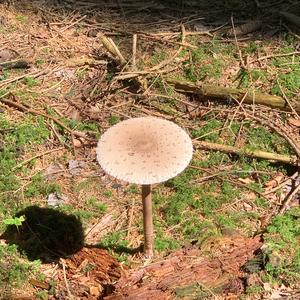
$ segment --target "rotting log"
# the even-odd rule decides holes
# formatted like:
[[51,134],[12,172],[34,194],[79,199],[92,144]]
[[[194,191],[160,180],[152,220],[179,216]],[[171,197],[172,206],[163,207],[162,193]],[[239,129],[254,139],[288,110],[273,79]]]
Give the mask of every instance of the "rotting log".
[[229,237],[224,237],[216,238],[206,242],[203,249],[213,253],[213,258],[203,255],[203,250],[193,246],[184,248],[171,254],[163,260],[132,270],[120,278],[115,287],[115,292],[111,295],[104,297],[105,300],[117,300],[121,299],[132,300],[137,299],[141,300],[152,299],[174,299],[178,288],[188,287],[194,284],[200,284],[212,292],[217,289],[223,295],[232,293],[237,294],[241,293],[243,288],[242,281],[244,274],[241,268],[247,261],[254,257],[255,253],[262,245],[261,237],[257,236],[253,238],[236,235]]
[[[214,98],[226,101],[233,98],[239,102],[242,102],[248,104],[259,104],[286,111],[291,111],[291,107],[289,105],[286,100],[279,96],[271,95],[254,91],[250,91],[239,89],[224,87],[202,84],[196,84],[189,82],[181,80],[167,78],[167,83],[174,86],[175,90],[179,92],[197,94],[201,96]],[[297,113],[300,113],[300,103],[294,104],[294,108]]]
[[240,149],[236,147],[227,145],[214,143],[203,141],[198,141],[194,140],[193,143],[194,144],[196,148],[198,148],[206,150],[214,150],[223,152],[228,153],[240,155],[245,155],[254,158],[259,158],[268,160],[275,161],[296,166],[298,166],[298,161],[296,156],[280,155],[282,154],[272,153],[268,152],[259,150],[244,149]]
[[282,11],[281,10],[280,14],[286,21],[299,28],[300,30],[300,17],[294,14],[288,12]]

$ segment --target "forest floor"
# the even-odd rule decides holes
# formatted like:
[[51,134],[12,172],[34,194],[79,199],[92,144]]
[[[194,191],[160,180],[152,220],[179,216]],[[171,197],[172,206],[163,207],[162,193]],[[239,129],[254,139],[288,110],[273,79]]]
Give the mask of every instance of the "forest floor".
[[[295,2],[267,1],[262,5],[257,1],[200,1],[169,5],[152,1],[0,1],[0,299],[296,299],[300,298],[300,181],[299,172],[300,144],[299,140],[300,120],[300,35],[287,13],[300,14],[300,5]],[[188,132],[194,143],[194,159],[182,174],[153,188],[155,254],[151,262],[144,259],[142,252],[143,234],[142,209],[139,186],[118,181],[103,172],[96,159],[97,140],[105,130],[122,120],[140,116],[155,116],[175,122]],[[240,98],[228,96],[224,99],[180,91],[171,80],[211,86],[216,90],[223,87],[240,89]],[[284,107],[269,106],[243,100],[254,91],[276,96],[284,102]],[[124,58],[125,64],[103,45],[103,35],[112,39]],[[232,151],[224,150],[224,145],[232,146]],[[265,151],[258,158],[257,151]]]

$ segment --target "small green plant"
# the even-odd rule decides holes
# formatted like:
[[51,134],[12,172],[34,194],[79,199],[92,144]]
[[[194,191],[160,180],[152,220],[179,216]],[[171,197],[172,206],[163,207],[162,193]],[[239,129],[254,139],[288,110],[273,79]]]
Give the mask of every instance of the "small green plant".
[[42,196],[46,196],[50,194],[50,193],[61,192],[61,188],[58,184],[54,183],[50,183],[45,180],[41,173],[36,174],[38,175],[33,176],[31,181],[29,185],[26,188],[24,192],[25,196],[30,197],[35,197],[40,195]]
[[41,49],[43,53],[47,55],[50,54],[51,51],[49,47],[44,47]]
[[67,126],[74,130],[82,131],[84,132],[88,132],[89,134],[93,134],[97,140],[100,136],[100,129],[98,124],[94,122],[88,122],[80,121],[72,119],[68,119],[64,118],[63,121]]
[[219,139],[220,128],[221,130],[223,124],[222,123],[221,121],[215,119],[211,119],[210,121],[198,128],[193,130],[192,133],[193,138],[197,138],[203,140],[213,142],[217,142]]
[[81,69],[77,70],[75,74],[78,79],[80,80],[84,80],[86,78],[87,74],[88,74],[86,69]]
[[152,65],[156,65],[163,61],[167,58],[167,53],[163,51],[159,52],[156,52],[151,58],[150,62]]
[[107,249],[116,256],[116,257],[120,262],[124,262],[127,263],[128,259],[128,254],[130,253],[130,249],[128,247],[128,242],[126,239],[126,232],[124,231],[116,231],[108,234],[102,238],[99,242],[99,246]]
[[85,224],[94,217],[94,213],[93,212],[86,209],[78,208],[75,207],[71,205],[65,204],[63,206],[62,204],[59,208],[60,211],[68,214],[73,215],[79,219],[84,224]]
[[25,84],[29,87],[33,87],[41,84],[41,82],[33,77],[29,76],[26,76],[24,79]]
[[248,143],[253,149],[257,149],[266,151],[271,152],[275,152],[283,154],[290,154],[290,152],[289,147],[284,139],[278,135],[271,132],[266,128],[261,126],[258,126],[254,127],[248,126],[248,128],[244,128],[247,130]]
[[131,184],[126,190],[126,192],[133,194],[138,194],[140,193],[139,186],[135,184]]
[[103,195],[108,198],[111,198],[113,195],[112,191],[108,190],[107,190],[103,192]]
[[5,219],[4,222],[5,225],[15,225],[17,228],[22,225],[22,224],[25,220],[25,217],[23,216],[19,216],[21,217],[16,217]]
[[255,53],[258,49],[259,48],[258,44],[252,41],[246,46],[247,47],[243,50],[248,54],[251,54]]
[[1,74],[0,75],[0,81],[2,81],[8,79],[8,78],[10,74],[9,70],[2,70]]
[[35,65],[38,66],[43,66],[45,64],[45,60],[40,58],[35,60]]
[[252,295],[261,293],[263,291],[263,287],[260,285],[253,285],[246,288],[246,294],[248,295]]
[[16,16],[16,20],[20,22],[21,23],[26,23],[28,21],[28,17],[24,15],[19,14],[19,15]]
[[113,115],[112,114],[109,118],[108,122],[110,123],[108,124],[112,126],[120,122],[120,117]]
[[163,252],[164,251],[177,249],[180,247],[180,243],[175,239],[171,237],[164,234],[161,229],[157,228],[156,233],[154,244],[154,248],[159,252]]
[[98,202],[100,201],[96,199],[98,198],[92,197],[86,201],[87,207],[93,210],[94,211],[101,213],[103,213],[107,211],[107,205],[106,203]]
[[185,75],[187,79],[194,82],[198,80],[203,80],[207,77],[216,79],[220,78],[223,70],[226,65],[223,57],[219,57],[214,51],[215,47],[217,53],[219,45],[216,42],[216,45],[208,46],[202,46],[197,49],[190,52],[190,60],[184,62],[183,64]]
[[49,295],[48,291],[39,291],[35,293],[35,296],[39,299],[43,300],[47,300],[49,299]]

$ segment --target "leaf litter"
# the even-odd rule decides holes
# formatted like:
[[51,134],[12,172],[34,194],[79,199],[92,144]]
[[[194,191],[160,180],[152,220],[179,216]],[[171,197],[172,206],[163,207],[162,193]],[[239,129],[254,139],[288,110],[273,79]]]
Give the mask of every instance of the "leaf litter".
[[[206,20],[199,23],[199,16],[192,16],[193,1],[184,8],[185,16],[178,16],[178,10],[172,17],[168,14],[165,20],[161,16],[167,6],[153,2],[139,1],[122,3],[123,13],[117,3],[110,1],[106,3],[106,10],[99,10],[99,3],[91,1],[66,1],[64,10],[61,6],[53,6],[47,2],[26,3],[21,2],[8,8],[2,5],[0,10],[5,11],[5,28],[9,31],[1,34],[1,39],[8,49],[15,49],[22,57],[30,62],[30,67],[23,76],[13,69],[9,73],[2,71],[1,87],[10,93],[4,98],[47,113],[55,118],[47,119],[50,137],[45,145],[45,150],[61,146],[65,147],[60,158],[51,153],[40,156],[38,165],[32,167],[29,174],[17,173],[24,179],[23,188],[38,169],[45,169],[44,175],[49,183],[58,183],[63,191],[33,197],[30,203],[45,201],[51,195],[50,203],[59,204],[89,220],[85,225],[86,243],[95,245],[100,242],[109,246],[115,241],[126,241],[124,231],[130,231],[130,243],[134,248],[140,245],[141,235],[137,216],[141,207],[133,205],[132,198],[139,199],[133,186],[117,182],[102,173],[97,167],[94,149],[98,136],[115,122],[130,117],[152,115],[175,120],[191,132],[198,127],[197,122],[211,126],[210,139],[219,130],[227,140],[230,136],[226,131],[227,120],[233,132],[233,120],[245,122],[240,111],[252,112],[256,110],[272,119],[285,119],[286,114],[280,115],[260,106],[242,105],[239,112],[233,105],[233,98],[225,104],[216,104],[209,98],[199,104],[198,96],[174,94],[161,74],[179,71],[178,76],[185,72],[189,80],[201,81],[229,86],[234,84],[244,59],[249,61],[248,68],[271,68],[271,73],[276,71],[274,65],[270,63],[274,50],[283,46],[276,40],[260,48],[261,41],[255,43],[257,38],[251,30],[240,37],[238,42],[214,34],[214,29],[227,23],[233,8],[224,8],[220,2],[211,10],[211,4],[200,1],[201,15]],[[252,213],[248,226],[240,231],[230,228],[232,220],[221,217],[208,234],[209,238],[199,241],[195,248],[172,253],[172,238],[181,239],[183,234],[176,229],[187,221],[179,219],[179,224],[166,224],[165,204],[160,205],[157,194],[157,221],[166,225],[167,236],[160,237],[161,233],[157,232],[159,243],[169,243],[164,252],[159,254],[153,268],[142,267],[143,260],[140,254],[134,252],[126,256],[121,264],[110,254],[117,255],[116,247],[108,248],[111,254],[100,248],[84,248],[68,259],[43,266],[47,275],[46,282],[58,282],[54,294],[47,297],[55,299],[77,296],[81,299],[98,299],[102,297],[117,297],[132,291],[123,291],[122,280],[128,280],[122,266],[127,263],[132,269],[127,273],[135,278],[130,284],[146,298],[158,294],[161,298],[192,294],[200,295],[204,290],[208,299],[213,299],[219,293],[225,297],[235,297],[251,287],[262,287],[269,296],[292,295],[297,289],[258,280],[246,287],[241,279],[249,276],[240,268],[248,261],[255,257],[261,245],[261,234],[283,202],[284,198],[300,183],[297,176],[291,179],[290,172],[273,170],[269,171],[269,179],[262,179],[255,168],[243,176],[233,173],[224,178],[224,163],[228,164],[228,155],[216,157],[211,166],[201,165],[201,158],[197,163],[201,169],[192,180],[203,182],[208,195],[203,195],[205,204],[213,199],[209,197],[210,182],[203,178],[213,176],[219,186],[228,180],[246,190],[231,203],[224,199],[220,208],[212,206],[208,209],[227,214]],[[131,34],[138,33],[137,67],[147,70],[129,81],[114,80],[114,76],[131,76],[135,69],[123,72],[113,56],[102,47],[99,37],[103,33],[113,37],[121,51],[130,60],[132,48]],[[240,84],[270,92],[271,81],[264,81],[270,74],[242,73]],[[267,1],[271,8],[269,16],[264,20],[269,26],[257,27],[259,40],[274,34],[278,29],[271,19],[281,7],[277,2]],[[189,278],[193,273],[191,266],[202,260],[197,286],[184,290],[187,286],[183,275],[183,286],[171,272],[181,272]],[[199,228],[196,236],[203,235],[215,221],[207,212],[197,211],[197,219],[192,226],[198,226],[198,219],[206,220],[206,228]],[[299,135],[297,115],[292,114],[283,125],[293,135]],[[235,143],[243,145],[247,138],[245,132],[250,129],[245,125],[234,132]],[[245,4],[242,18],[236,23],[247,24],[244,18],[249,18],[255,1]],[[221,45],[237,45],[243,56],[225,57],[223,53],[234,50]],[[174,189],[182,189],[182,183],[175,183],[173,188],[163,187],[158,193],[169,196],[174,195]],[[180,59],[171,59],[175,48],[183,44],[188,50],[179,54],[183,61],[183,67]],[[189,59],[199,58],[201,73],[189,66]],[[40,286],[28,285],[28,294],[41,293],[45,289]],[[13,116],[12,102],[4,102],[5,115]],[[223,129],[211,125],[212,118],[226,121]],[[208,45],[204,52],[191,54],[193,47],[197,47]],[[157,73],[151,74],[147,68],[150,59],[157,69]],[[183,215],[197,207],[196,202],[180,211]],[[215,198],[227,190],[224,186],[211,193]],[[299,95],[292,87],[288,97],[294,101]],[[221,285],[221,291],[210,286],[208,279]],[[108,204],[108,214],[103,214],[104,206],[97,206],[97,202]],[[220,231],[230,235],[220,238],[211,233]],[[257,237],[243,236],[251,227],[251,234],[258,232]],[[284,210],[298,205],[296,197]],[[225,63],[209,66],[221,57]],[[134,217],[132,228],[128,228],[130,214]],[[212,159],[209,152],[202,150],[202,156]],[[124,11],[128,17],[128,28],[124,24]],[[61,120],[65,126],[62,131],[56,120]],[[258,183],[265,188],[261,190],[252,187]],[[270,203],[261,200],[266,192]],[[155,290],[151,286],[151,279],[158,284]],[[168,263],[173,258],[179,260],[173,265]],[[189,35],[194,29],[197,33],[196,38]],[[122,244],[117,247],[126,250],[127,244]],[[35,153],[26,152],[28,158],[33,157]],[[90,217],[84,213],[87,206],[87,212],[95,214]],[[229,157],[235,164],[237,159],[233,155]],[[15,290],[14,294],[22,295],[23,291]],[[30,37],[28,44],[24,44],[24,38]],[[280,85],[276,85],[277,92],[281,94]],[[152,9],[161,13],[148,14]],[[221,39],[220,44],[215,44],[214,39]],[[76,176],[76,184],[72,183],[72,176]],[[146,275],[140,283],[140,274]],[[186,34],[190,38],[179,40]],[[297,84],[287,78],[287,83]],[[290,61],[278,62],[290,65]],[[175,98],[169,104],[168,97]],[[263,225],[263,217],[269,220]],[[125,256],[116,256],[122,261]],[[156,55],[160,51],[167,55]],[[190,199],[187,192],[184,199]],[[208,274],[204,280],[201,274]],[[89,15],[84,15],[88,7]],[[255,42],[249,46],[248,40]]]

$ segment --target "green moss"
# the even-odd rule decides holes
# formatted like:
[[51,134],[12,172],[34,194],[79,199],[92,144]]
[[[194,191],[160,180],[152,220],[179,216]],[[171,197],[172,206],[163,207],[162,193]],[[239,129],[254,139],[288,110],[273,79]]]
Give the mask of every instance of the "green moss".
[[24,256],[20,255],[16,245],[0,245],[0,299],[8,299],[5,297],[10,297],[13,289],[16,288],[21,288],[24,284],[28,282],[28,277],[38,274],[38,269],[40,265],[40,261],[28,262]]
[[219,139],[219,132],[222,127],[223,123],[220,121],[215,119],[211,119],[205,124],[198,128],[193,130],[192,133],[192,137],[207,141],[213,142],[217,142]]
[[261,82],[266,83],[268,82],[268,77],[267,73],[263,70],[259,69],[240,69],[240,70],[237,76],[236,80],[239,79],[238,89],[239,88],[251,88],[256,87],[256,82],[258,82],[260,86]]
[[41,82],[33,77],[29,76],[25,76],[27,77],[24,77],[24,83],[29,87],[33,87],[41,84]]
[[41,196],[45,197],[51,193],[57,192],[61,192],[61,188],[58,184],[54,183],[50,183],[46,181],[41,173],[38,174],[34,176],[33,176],[31,181],[24,191],[24,195],[27,197],[34,197]]
[[101,214],[107,211],[107,204],[105,203],[99,202],[99,200],[98,199],[94,197],[91,197],[87,199],[86,204],[87,208],[91,209],[92,210]]
[[266,268],[268,274],[275,278],[280,280],[281,277],[287,278],[289,283],[296,282],[300,280],[300,242],[299,244],[300,236],[300,208],[293,208],[285,213],[284,215],[279,215],[273,218],[271,223],[267,228],[267,232],[264,236],[265,244],[265,252],[268,258],[268,262]]
[[109,118],[108,123],[109,121],[109,125],[111,125],[111,126],[116,124],[120,122],[120,118],[119,116],[111,115]]
[[126,232],[124,231],[116,231],[108,234],[103,237],[99,242],[99,246],[107,249],[121,262],[129,263],[128,262],[128,254],[133,251],[131,250],[133,249],[128,248],[128,242],[126,239]]
[[163,231],[156,228],[154,244],[154,248],[159,252],[168,251],[172,250],[177,249],[180,247],[180,242],[174,238],[170,237],[172,236],[167,236]]
[[61,205],[59,208],[60,211],[74,216],[78,218],[83,224],[85,224],[92,219],[95,215],[96,214],[91,211],[86,209],[78,208],[75,207],[71,205],[65,204],[66,205]]
[[[19,186],[20,182],[13,169],[19,162],[19,156],[25,151],[29,151],[37,146],[36,145],[42,144],[49,138],[49,132],[44,123],[44,119],[40,117],[27,117],[22,121],[16,124],[9,122],[4,116],[0,116],[0,127],[4,129],[10,129],[1,134],[2,149],[0,151],[0,192],[16,190]],[[32,162],[21,169],[26,173],[26,169],[35,162]]]
[[150,59],[150,62],[153,66],[158,64],[167,59],[167,55],[168,56],[166,52],[162,51],[158,52],[160,51],[156,52]]
[[19,13],[16,17],[16,20],[20,22],[21,23],[27,23],[28,21],[28,17],[24,15],[20,14]]
[[290,154],[290,152],[289,147],[287,143],[283,138],[278,135],[271,132],[266,128],[261,126],[258,126],[254,127],[248,127],[247,130],[248,145],[254,148],[251,149],[256,149],[283,154]]

